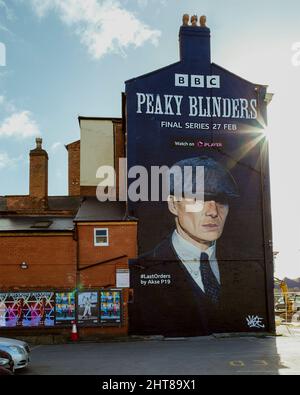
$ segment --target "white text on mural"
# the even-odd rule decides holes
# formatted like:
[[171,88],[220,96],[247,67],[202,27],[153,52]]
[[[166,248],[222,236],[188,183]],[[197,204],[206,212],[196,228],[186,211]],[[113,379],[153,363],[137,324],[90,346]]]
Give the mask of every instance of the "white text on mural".
[[257,119],[258,114],[257,99],[233,98],[194,96],[166,95],[147,93],[136,93],[137,105],[136,110],[137,114],[148,114],[161,115],[178,116],[187,115],[191,117],[216,118],[252,119]]

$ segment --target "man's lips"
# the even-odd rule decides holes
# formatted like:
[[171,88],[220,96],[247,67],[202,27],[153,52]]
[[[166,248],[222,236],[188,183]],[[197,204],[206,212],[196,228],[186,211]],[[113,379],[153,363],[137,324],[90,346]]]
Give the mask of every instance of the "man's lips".
[[219,229],[219,225],[215,224],[205,224],[207,225],[202,225],[202,227],[209,231],[211,231]]

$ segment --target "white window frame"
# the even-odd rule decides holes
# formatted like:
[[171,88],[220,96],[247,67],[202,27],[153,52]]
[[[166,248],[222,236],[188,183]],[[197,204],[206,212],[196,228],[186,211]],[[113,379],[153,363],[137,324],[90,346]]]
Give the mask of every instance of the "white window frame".
[[[109,246],[109,229],[107,228],[95,228],[94,231],[94,246],[97,247],[105,247]],[[100,230],[103,231],[105,230],[107,234],[107,242],[105,243],[97,243],[96,240],[96,232]]]

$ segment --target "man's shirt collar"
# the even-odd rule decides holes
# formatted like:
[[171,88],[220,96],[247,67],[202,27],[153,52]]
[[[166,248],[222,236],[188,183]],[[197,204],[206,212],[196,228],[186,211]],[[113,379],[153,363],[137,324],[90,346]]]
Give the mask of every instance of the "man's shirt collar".
[[200,271],[200,258],[202,251],[208,255],[211,268],[219,284],[221,283],[220,274],[218,263],[216,256],[216,241],[207,250],[203,251],[186,240],[175,230],[172,236],[172,243],[176,253],[178,257],[186,268],[197,285],[204,291],[204,287]]
[[175,230],[172,236],[172,242],[175,249],[177,253],[183,261],[184,260],[191,261],[195,261],[199,262],[200,257],[202,253],[206,253],[208,256],[210,261],[216,260],[216,242],[213,243],[211,247],[210,247],[206,250],[202,250],[189,242],[186,240]]

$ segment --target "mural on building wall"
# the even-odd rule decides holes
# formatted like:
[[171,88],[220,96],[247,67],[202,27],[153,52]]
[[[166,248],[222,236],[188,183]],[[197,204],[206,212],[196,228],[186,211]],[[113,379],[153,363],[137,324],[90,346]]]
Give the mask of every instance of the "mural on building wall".
[[119,291],[102,291],[101,294],[101,310],[100,315],[101,323],[106,324],[120,324],[121,322],[121,292]]
[[78,324],[87,325],[91,325],[98,324],[99,320],[98,305],[99,307],[98,298],[98,292],[79,292],[78,295],[78,321],[77,319]]
[[74,292],[67,292],[63,293],[56,293],[55,300],[56,301],[55,306],[55,321],[56,325],[69,323],[75,320],[76,318],[76,293]]
[[14,328],[15,327],[49,327],[54,326],[54,309],[55,301],[53,292],[32,292],[28,293],[0,293],[0,327]]
[[[146,169],[149,176],[153,177],[154,167],[170,169],[160,178],[159,197],[150,182],[147,198],[141,194],[139,200],[134,201],[129,198],[130,214],[139,219],[139,258],[130,262],[131,287],[134,291],[133,302],[130,306],[130,333],[135,334],[147,334],[175,336],[207,335],[213,332],[265,331],[272,328],[272,319],[268,314],[267,306],[271,303],[272,291],[265,285],[272,282],[272,255],[271,240],[268,159],[268,144],[264,129],[267,123],[266,112],[266,86],[254,84],[210,62],[210,30],[206,27],[183,26],[180,31],[181,61],[165,68],[126,82],[128,146],[128,168],[138,165]],[[263,325],[250,325],[244,317],[259,317]],[[136,181],[129,175],[128,181],[129,193]],[[169,187],[167,199],[163,199],[162,191],[165,185]],[[198,190],[199,181],[204,180],[202,189]],[[185,174],[185,168],[189,168],[191,172]],[[180,170],[181,178],[174,169]]]

